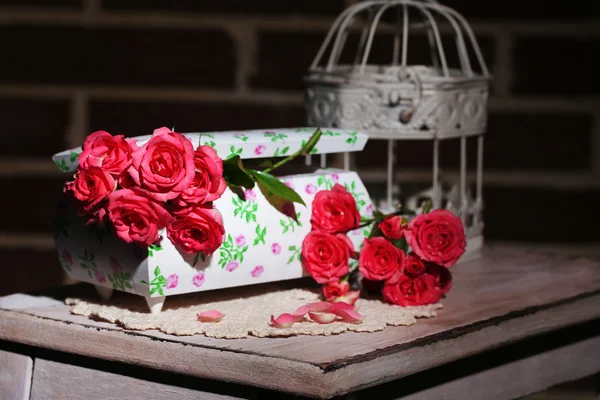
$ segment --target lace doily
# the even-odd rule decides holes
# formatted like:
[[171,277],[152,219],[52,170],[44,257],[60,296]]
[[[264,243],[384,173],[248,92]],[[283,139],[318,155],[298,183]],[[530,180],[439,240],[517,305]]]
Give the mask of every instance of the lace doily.
[[[346,331],[363,332],[381,331],[387,326],[409,326],[415,324],[417,318],[436,316],[436,310],[443,307],[440,303],[425,306],[411,307],[400,307],[385,304],[378,300],[360,299],[356,303],[359,313],[365,316],[363,323],[355,324],[338,321],[328,324],[320,324],[313,321],[306,316],[304,321],[295,324],[289,328],[275,328],[270,326],[271,315],[277,316],[282,313],[292,312],[302,305],[319,300],[319,295],[315,292],[303,289],[291,289],[216,300],[214,295],[209,302],[193,295],[167,297],[163,311],[156,315],[150,314],[143,297],[117,295],[113,301],[103,303],[75,298],[67,298],[65,303],[72,306],[71,313],[111,322],[131,330],[158,330],[167,334],[184,336],[200,334],[216,338],[244,338],[250,335],[258,337],[281,337],[297,335],[329,335],[342,333]],[[212,309],[218,310],[226,316],[219,322],[199,322],[196,313]]]

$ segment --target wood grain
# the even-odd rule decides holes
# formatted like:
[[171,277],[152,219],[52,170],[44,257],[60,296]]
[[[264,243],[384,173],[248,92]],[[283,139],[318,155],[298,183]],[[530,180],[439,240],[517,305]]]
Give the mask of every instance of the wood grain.
[[28,400],[30,396],[30,392],[32,373],[33,362],[31,358],[25,355],[0,350],[0,399],[13,400]]
[[536,334],[600,317],[600,263],[500,248],[486,250],[481,258],[456,267],[454,288],[444,302],[445,308],[437,318],[422,321],[410,328],[389,328],[381,332],[365,334],[347,333],[334,337],[254,338],[235,340],[221,340],[202,337],[175,337],[152,331],[142,332],[123,331],[120,327],[69,314],[67,306],[59,306],[0,312],[0,338],[63,351],[202,377],[236,382],[317,397],[332,396],[405,376]]
[[33,387],[30,400],[63,399],[111,400],[117,399],[122,400],[135,400],[139,399],[154,400],[174,399],[183,400],[228,400],[243,399],[239,397],[168,385],[109,372],[37,358],[33,378]]

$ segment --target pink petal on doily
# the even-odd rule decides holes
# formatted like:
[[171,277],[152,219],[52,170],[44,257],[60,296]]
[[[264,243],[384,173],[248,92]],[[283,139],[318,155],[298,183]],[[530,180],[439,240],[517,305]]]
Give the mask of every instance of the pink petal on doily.
[[312,312],[324,312],[328,311],[332,304],[328,302],[324,301],[317,302],[311,303],[301,306],[295,311],[291,314],[296,318],[296,322],[300,321],[307,313]]
[[224,314],[216,310],[206,310],[208,311],[204,311],[197,314],[198,320],[202,322],[219,322],[224,316]]
[[337,317],[337,315],[332,313],[310,312],[308,314],[310,318],[314,321],[319,323],[320,324],[328,324],[334,321]]
[[355,323],[359,323],[364,320],[364,316],[358,313],[356,308],[353,306],[343,302],[337,302],[331,307],[329,311],[339,316],[346,322]]
[[285,314],[282,314],[276,318],[274,318],[273,314],[271,317],[271,323],[273,327],[280,328],[288,328],[292,326],[295,321],[296,323],[296,318],[294,315],[287,313],[283,313]]
[[360,296],[360,291],[350,291],[343,295],[338,297],[333,300],[333,303],[343,302],[352,305],[354,305]]

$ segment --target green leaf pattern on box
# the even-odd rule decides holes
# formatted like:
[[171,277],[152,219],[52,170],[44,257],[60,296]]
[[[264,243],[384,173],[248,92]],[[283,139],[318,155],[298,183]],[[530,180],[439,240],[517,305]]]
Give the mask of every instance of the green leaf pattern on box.
[[291,218],[289,217],[285,217],[281,219],[280,220],[280,225],[281,225],[283,229],[282,234],[287,234],[285,233],[291,232],[291,233],[295,232],[296,227],[302,227],[302,224],[300,220],[301,214],[301,212],[297,212],[296,217],[297,221],[295,221]]
[[245,201],[235,196],[232,198],[232,202],[235,207],[234,212],[234,217],[238,217],[248,223],[252,222],[256,222],[256,214],[258,210],[258,203],[251,201]]
[[95,262],[95,254],[92,252],[85,249],[83,255],[79,255],[78,257],[80,260],[80,267],[86,270],[88,275],[90,278],[95,274],[97,270],[97,266]]
[[129,272],[121,271],[113,271],[113,273],[109,274],[108,278],[112,285],[113,289],[124,291],[132,289],[131,274]]
[[224,241],[222,245],[219,249],[219,255],[220,257],[218,263],[221,268],[227,267],[229,263],[234,262],[242,263],[244,260],[244,254],[248,251],[249,246],[244,244],[241,245],[234,242],[231,234],[227,234],[226,240]]
[[164,297],[164,292],[163,290],[166,286],[167,282],[166,278],[161,274],[161,270],[159,266],[156,266],[154,270],[154,278],[150,282],[143,280],[139,282],[150,287],[149,294],[152,295],[157,294]]

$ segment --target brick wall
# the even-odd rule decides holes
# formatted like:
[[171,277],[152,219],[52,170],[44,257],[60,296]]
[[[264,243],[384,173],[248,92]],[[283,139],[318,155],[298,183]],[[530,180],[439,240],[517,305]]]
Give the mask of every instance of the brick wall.
[[[0,119],[4,128],[0,136],[0,180],[4,195],[0,201],[4,215],[0,220],[0,253],[3,275],[0,294],[58,284],[63,280],[52,249],[51,222],[53,203],[64,179],[49,160],[50,155],[69,146],[79,146],[88,132],[100,129],[137,135],[166,124],[180,131],[216,130],[303,125],[302,77],[333,19],[351,0],[287,0],[0,0],[0,48],[4,57],[0,69]],[[558,242],[600,242],[600,231],[589,226],[598,226],[600,197],[600,79],[594,77],[600,70],[596,56],[600,51],[600,28],[597,0],[580,0],[576,7],[539,0],[491,2],[468,0],[449,0],[445,2],[469,17],[495,78],[486,146],[486,233],[487,239]],[[430,149],[418,143],[405,143],[405,156],[398,161],[399,175],[410,183],[428,182],[429,164],[423,162]],[[370,184],[382,179],[381,163],[375,161],[384,144],[372,142],[356,162]],[[456,143],[447,143],[442,150],[446,177],[456,177]],[[422,37],[415,37],[410,61],[419,62],[424,57]],[[384,47],[374,46],[374,61],[388,55]]]

